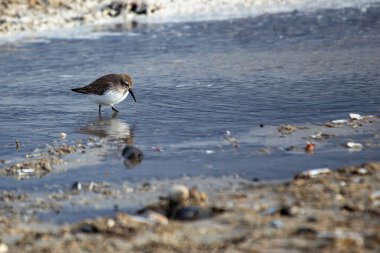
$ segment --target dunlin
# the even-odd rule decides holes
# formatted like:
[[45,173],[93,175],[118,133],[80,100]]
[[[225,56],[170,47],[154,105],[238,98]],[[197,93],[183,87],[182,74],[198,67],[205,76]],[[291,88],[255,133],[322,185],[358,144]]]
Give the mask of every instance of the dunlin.
[[101,106],[105,105],[109,106],[110,105],[113,111],[118,112],[113,106],[121,102],[131,93],[134,100],[136,103],[136,99],[132,90],[133,86],[133,81],[131,77],[127,74],[108,74],[97,79],[88,85],[83,87],[77,88],[72,89],[72,91],[80,93],[85,94],[92,100],[99,105],[99,115],[101,112]]

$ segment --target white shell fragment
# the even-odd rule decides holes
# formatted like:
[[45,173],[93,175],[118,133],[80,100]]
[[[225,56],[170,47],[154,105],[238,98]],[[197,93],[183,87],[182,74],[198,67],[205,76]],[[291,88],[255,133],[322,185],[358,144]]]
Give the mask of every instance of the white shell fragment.
[[349,116],[350,118],[356,120],[360,120],[364,118],[359,114],[354,113],[350,113]]
[[66,139],[67,135],[67,134],[62,132],[61,134],[60,132],[60,138],[62,139]]
[[20,172],[22,173],[29,174],[37,172],[34,170],[36,169],[30,168],[26,168],[24,169],[20,169]]
[[380,199],[380,190],[378,191],[374,191],[376,192],[371,193],[370,198],[373,200]]
[[356,150],[361,150],[363,147],[364,146],[360,143],[351,142],[347,142],[346,145],[349,149]]
[[369,171],[365,168],[359,168],[357,172],[362,175],[369,173],[367,172]]
[[344,119],[340,119],[336,120],[333,120],[332,123],[337,124],[343,124],[348,123],[348,120]]
[[216,152],[212,150],[206,150],[206,154],[212,154]]
[[0,253],[4,253],[8,252],[8,246],[4,243],[0,243]]
[[153,224],[168,225],[169,222],[167,218],[163,215],[159,213],[151,211],[148,212],[142,215],[128,215],[128,219],[134,222],[148,224]]
[[107,227],[111,228],[115,226],[115,224],[116,224],[114,220],[110,218],[110,219],[107,220]]
[[317,168],[319,169],[314,169],[302,172],[301,175],[302,176],[307,177],[309,178],[318,176],[322,174],[327,174],[331,172],[332,171],[328,168]]

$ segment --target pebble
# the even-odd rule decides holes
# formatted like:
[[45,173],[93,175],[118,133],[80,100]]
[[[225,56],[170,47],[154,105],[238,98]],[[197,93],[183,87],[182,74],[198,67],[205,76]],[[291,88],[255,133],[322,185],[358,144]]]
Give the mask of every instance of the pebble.
[[264,211],[263,214],[264,215],[273,215],[277,213],[278,209],[275,207],[270,207]]
[[305,152],[310,153],[314,152],[315,148],[315,144],[309,143],[308,143],[305,148]]
[[346,145],[350,150],[355,150],[355,151],[357,150],[358,151],[362,149],[363,147],[364,146],[360,143],[351,142],[347,142]]
[[313,228],[309,227],[299,227],[295,232],[296,235],[313,236],[318,232]]
[[187,206],[189,207],[184,207],[180,209],[176,212],[172,218],[174,219],[183,220],[193,220],[211,217],[212,213],[211,214],[211,210],[197,206]]
[[62,132],[61,134],[60,132],[60,138],[62,139],[66,139],[67,135],[67,134]]
[[333,120],[332,123],[337,124],[343,124],[348,123],[348,120],[344,119],[340,119],[336,120]]
[[169,195],[169,199],[172,201],[177,202],[182,202],[188,200],[189,198],[190,193],[188,188],[186,186],[182,185],[175,185],[171,187]]
[[8,252],[8,246],[4,243],[0,243],[0,253],[4,253]]
[[138,148],[134,146],[130,145],[126,145],[128,146],[125,146],[122,152],[122,156],[125,158],[124,163],[127,167],[131,167],[140,163],[141,163],[144,157],[144,155],[142,151]]
[[140,215],[128,215],[124,214],[123,217],[124,223],[129,223],[129,221],[133,221],[138,223],[151,224],[157,224],[166,225],[169,223],[168,218],[161,214],[153,211],[147,211]]
[[79,182],[74,182],[71,187],[72,190],[76,190],[80,191],[82,188],[82,184]]
[[363,175],[368,173],[368,170],[364,168],[360,168],[357,170],[358,174],[359,174]]
[[294,177],[297,179],[298,178],[313,178],[323,174],[327,174],[331,172],[332,171],[328,168],[317,168],[319,169],[314,169],[302,172]]
[[354,113],[350,113],[349,116],[350,118],[355,120],[359,120],[364,119],[362,118],[364,117],[359,114]]
[[91,191],[93,191],[95,184],[95,183],[91,181],[88,186],[88,190]]
[[279,229],[284,227],[284,223],[280,220],[275,220],[271,221],[270,225],[274,228]]
[[23,169],[20,169],[19,172],[21,174],[32,174],[36,172],[35,169],[31,168],[27,168]]
[[340,119],[336,120],[333,120],[332,123],[337,124],[343,124],[348,123],[348,120],[344,119]]
[[287,206],[285,205],[281,207],[279,211],[282,216],[287,216],[291,217],[295,216],[301,212],[300,208],[299,208],[296,206]]
[[324,243],[324,244],[328,244],[333,243],[339,241],[344,241],[348,244],[352,245],[353,246],[361,246],[365,243],[362,237],[359,233],[353,232],[337,231],[333,231],[335,232],[321,232],[317,234],[318,239]]
[[380,190],[378,191],[376,191],[370,194],[370,198],[373,200],[380,199]]
[[107,221],[107,225],[110,229],[111,228],[115,226],[115,221],[112,219],[108,219]]
[[150,221],[155,224],[166,225],[168,225],[169,221],[167,217],[159,213],[151,211],[149,211],[144,214],[144,215],[147,220]]

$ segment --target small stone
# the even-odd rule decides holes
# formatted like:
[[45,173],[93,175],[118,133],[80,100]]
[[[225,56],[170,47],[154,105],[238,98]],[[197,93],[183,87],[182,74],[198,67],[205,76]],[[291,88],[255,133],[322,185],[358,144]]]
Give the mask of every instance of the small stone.
[[305,152],[309,153],[313,153],[315,149],[315,144],[309,143],[308,143],[305,148]]
[[332,123],[335,124],[343,124],[348,123],[348,120],[344,119],[340,119],[336,120],[333,120]]
[[282,206],[279,211],[282,216],[287,216],[292,217],[297,215],[300,211],[298,207],[294,206]]
[[296,235],[309,236],[314,236],[318,233],[317,232],[314,228],[308,227],[299,227],[295,232]]
[[318,233],[318,238],[320,242],[320,244],[325,245],[333,245],[339,243],[350,245],[350,247],[354,247],[363,246],[364,242],[363,238],[362,237],[359,233],[353,232],[337,231],[333,231],[335,232],[324,232]]
[[173,216],[168,218],[171,218],[179,220],[195,220],[199,219],[208,218],[212,216],[213,214],[211,209],[205,208],[197,206],[187,206],[189,207],[185,207],[181,208],[175,212]]
[[373,200],[375,200],[380,199],[380,190],[378,191],[376,191],[370,194],[370,198]]
[[143,160],[144,156],[143,152],[138,148],[134,146],[130,145],[128,145],[123,149],[122,154],[122,156],[125,158],[124,163],[127,167],[131,167],[138,164]]
[[350,113],[349,116],[350,118],[356,120],[360,120],[364,118],[359,114],[354,113]]
[[264,215],[273,215],[277,213],[278,211],[279,210],[275,207],[270,207],[264,211],[263,214]]
[[301,173],[296,175],[295,178],[295,179],[304,178],[313,178],[318,176],[322,174],[328,174],[332,171],[328,168],[320,168],[316,169],[305,171]]
[[83,223],[85,224],[81,224],[81,226],[77,229],[81,232],[86,233],[96,233],[100,232],[99,228],[97,227],[93,224],[87,223]]
[[206,150],[206,154],[212,154],[216,152],[212,150]]
[[107,225],[110,229],[111,228],[115,226],[115,221],[112,219],[108,219],[107,221]]
[[311,223],[315,223],[319,220],[317,218],[313,216],[308,216],[310,217],[307,217],[306,221]]
[[360,143],[351,142],[347,142],[346,145],[350,150],[356,151],[360,151],[363,147],[364,146]]
[[8,252],[8,246],[4,243],[0,243],[0,253],[4,253]]
[[62,132],[61,134],[60,132],[60,138],[62,139],[66,139],[67,135],[67,134]]
[[88,190],[90,191],[94,191],[93,190],[95,186],[95,183],[91,181],[88,186]]
[[274,221],[270,221],[272,222],[270,223],[273,228],[279,229],[284,227],[284,223],[280,220],[272,220]]
[[80,182],[74,182],[71,187],[72,190],[75,190],[80,191],[82,188],[82,186]]
[[155,224],[168,225],[169,222],[167,217],[159,213],[151,211],[149,211],[144,214],[145,218]]
[[190,193],[188,188],[186,186],[182,185],[175,185],[170,189],[169,198],[170,200],[176,202],[180,202],[187,201],[189,198]]

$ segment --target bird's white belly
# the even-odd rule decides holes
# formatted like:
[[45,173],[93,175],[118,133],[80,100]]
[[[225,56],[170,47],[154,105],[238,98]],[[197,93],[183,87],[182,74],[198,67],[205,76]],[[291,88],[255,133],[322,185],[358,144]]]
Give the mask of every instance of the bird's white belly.
[[122,101],[127,97],[129,93],[128,91],[123,94],[115,91],[108,91],[101,95],[89,95],[90,99],[96,103],[102,105],[110,105],[112,106]]

